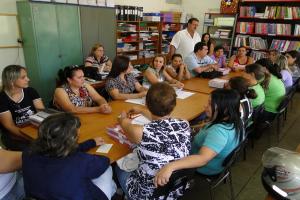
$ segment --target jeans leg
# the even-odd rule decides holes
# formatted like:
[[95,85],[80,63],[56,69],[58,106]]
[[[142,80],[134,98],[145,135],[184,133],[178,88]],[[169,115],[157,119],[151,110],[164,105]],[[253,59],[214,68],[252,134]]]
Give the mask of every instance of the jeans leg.
[[111,198],[115,193],[117,188],[115,183],[112,178],[112,167],[110,166],[101,176],[97,178],[92,180],[93,183],[104,192],[108,199],[110,200]]
[[7,195],[2,198],[2,200],[23,200],[25,197],[24,187],[23,180],[23,176],[22,178],[21,174],[17,173],[17,177],[16,182],[13,187]]
[[115,169],[118,180],[121,187],[123,191],[127,197],[127,198],[129,197],[128,192],[126,186],[126,182],[129,177],[131,174],[131,172],[127,172],[119,168],[117,164],[115,168]]

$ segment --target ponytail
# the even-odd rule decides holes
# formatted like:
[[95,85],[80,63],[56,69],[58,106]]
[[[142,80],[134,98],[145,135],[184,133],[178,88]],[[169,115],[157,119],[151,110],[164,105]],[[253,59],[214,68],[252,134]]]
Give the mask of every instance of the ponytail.
[[246,97],[250,99],[255,99],[257,96],[257,94],[254,89],[248,89],[246,92]]
[[67,66],[63,69],[61,69],[59,70],[57,75],[58,75],[57,85],[60,86],[64,84],[67,84],[68,83],[67,79],[70,78],[72,78],[74,76],[74,72],[80,70],[82,70],[82,68],[81,68],[76,65],[71,65],[73,66]]

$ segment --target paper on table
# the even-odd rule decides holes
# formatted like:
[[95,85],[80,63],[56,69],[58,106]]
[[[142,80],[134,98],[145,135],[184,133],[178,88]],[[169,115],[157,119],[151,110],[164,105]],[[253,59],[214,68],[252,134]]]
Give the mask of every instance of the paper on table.
[[101,153],[108,153],[113,145],[114,144],[104,144],[100,146],[96,151],[96,152]]
[[145,105],[145,98],[139,98],[137,99],[127,99],[125,102],[136,104],[143,105]]
[[150,123],[150,120],[144,116],[142,115],[139,116],[133,119],[131,123],[134,124],[140,125],[144,125]]
[[194,94],[194,93],[181,90],[182,89],[176,89],[176,92],[177,98],[181,99],[185,99]]

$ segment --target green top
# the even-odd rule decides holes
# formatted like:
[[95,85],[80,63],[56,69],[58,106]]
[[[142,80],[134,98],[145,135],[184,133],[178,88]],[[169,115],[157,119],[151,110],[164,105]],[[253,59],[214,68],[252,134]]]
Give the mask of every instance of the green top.
[[253,108],[257,107],[258,106],[259,106],[264,103],[265,99],[265,94],[264,90],[260,84],[255,84],[257,85],[254,85],[248,88],[255,90],[254,91],[256,92],[257,96],[255,99],[250,99],[250,101],[252,105]]
[[279,79],[273,75],[271,75],[269,84],[268,88],[265,92],[265,110],[269,112],[276,113],[277,113],[277,109],[282,100],[285,95],[285,88],[283,82]]

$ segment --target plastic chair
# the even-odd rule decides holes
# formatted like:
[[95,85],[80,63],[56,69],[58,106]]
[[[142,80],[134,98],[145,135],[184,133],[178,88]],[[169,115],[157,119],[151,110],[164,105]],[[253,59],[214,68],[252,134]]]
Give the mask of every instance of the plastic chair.
[[193,178],[195,174],[195,169],[183,169],[181,170],[180,170],[173,172],[170,178],[168,183],[166,185],[159,187],[155,189],[153,194],[151,198],[149,199],[155,199],[160,197],[163,196],[165,200],[168,198],[169,193],[181,187],[183,187],[183,195],[188,188],[189,184],[189,183]]

